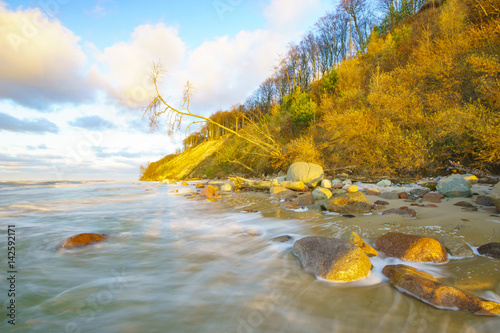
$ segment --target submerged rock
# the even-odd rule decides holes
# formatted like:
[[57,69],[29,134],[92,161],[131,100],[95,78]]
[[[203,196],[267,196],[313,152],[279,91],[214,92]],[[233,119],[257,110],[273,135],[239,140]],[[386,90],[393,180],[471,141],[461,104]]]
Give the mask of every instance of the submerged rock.
[[498,242],[493,242],[491,243],[485,244],[477,248],[478,253],[495,258],[500,259],[500,243]]
[[306,185],[310,187],[315,187],[324,177],[324,172],[322,167],[316,164],[303,162],[295,162],[289,167],[286,178],[289,181],[302,181]]
[[371,207],[364,195],[360,192],[353,193],[347,193],[334,197],[328,201],[325,205],[328,211],[333,212],[344,214],[358,214],[367,213],[371,211]]
[[354,232],[350,231],[352,232],[347,232],[342,235],[341,238],[342,239],[346,240],[361,248],[369,257],[374,256],[378,256],[378,252],[372,247],[368,244],[358,235]]
[[313,274],[318,277],[333,281],[352,281],[361,279],[367,277],[370,273],[372,265],[367,255],[358,247],[348,241],[339,239],[314,236],[310,236],[301,239],[295,242],[292,251],[299,259],[302,266],[305,271]]
[[500,315],[500,304],[498,303],[483,299],[471,294],[440,282],[433,276],[410,266],[404,265],[386,265],[382,272],[397,288],[404,291],[410,295],[425,302],[426,303],[439,308],[450,309],[456,309],[469,311],[477,315]]
[[438,240],[445,248],[449,254],[455,257],[473,257],[474,253],[470,246],[462,239],[446,235],[442,235]]
[[440,181],[436,187],[438,191],[447,197],[468,197],[472,196],[472,194],[470,186],[467,182],[462,175],[453,175]]
[[284,236],[279,236],[272,239],[270,239],[274,242],[283,243],[291,243],[295,240],[294,239],[292,236],[286,235],[282,235]]
[[419,261],[439,263],[443,263],[448,261],[448,256],[445,248],[436,240],[432,238],[423,236],[405,234],[397,232],[390,232],[377,239],[375,246],[376,249],[384,253],[388,256],[410,261]]
[[67,248],[78,247],[88,245],[93,243],[102,241],[108,238],[109,238],[109,236],[105,234],[89,233],[83,233],[81,234],[73,235],[62,242],[59,246],[61,248]]

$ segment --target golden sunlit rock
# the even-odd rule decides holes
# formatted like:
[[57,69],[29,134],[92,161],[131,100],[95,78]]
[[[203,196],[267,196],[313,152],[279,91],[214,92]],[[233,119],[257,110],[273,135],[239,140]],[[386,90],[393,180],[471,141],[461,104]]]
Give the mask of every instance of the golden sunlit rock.
[[207,185],[200,194],[200,196],[207,197],[213,197],[215,194],[216,189],[211,185]]
[[341,236],[341,238],[350,242],[362,249],[369,257],[374,256],[378,256],[378,252],[372,247],[368,244],[358,235],[354,232],[347,232]]
[[389,265],[384,267],[383,274],[389,278],[390,282],[410,295],[436,307],[448,309],[458,309],[472,312],[477,315],[500,315],[500,304],[480,298],[474,295],[440,282],[432,275],[407,265]]
[[397,232],[390,232],[377,239],[375,246],[377,250],[382,252],[391,257],[395,257],[403,260],[416,261],[422,261],[438,263],[443,263],[448,261],[448,256],[445,248],[435,239],[428,237],[414,235],[410,235]]
[[87,245],[107,239],[109,236],[105,234],[89,233],[83,233],[81,234],[75,235],[68,238],[59,245],[59,247],[63,248],[67,248],[78,247]]

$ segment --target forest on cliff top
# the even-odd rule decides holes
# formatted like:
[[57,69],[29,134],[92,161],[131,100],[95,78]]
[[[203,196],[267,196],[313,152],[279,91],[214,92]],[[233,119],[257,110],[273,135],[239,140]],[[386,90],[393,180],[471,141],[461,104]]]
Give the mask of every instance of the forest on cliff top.
[[[272,75],[244,102],[213,114],[202,128],[186,137],[183,149],[187,151],[208,140],[225,140],[207,165],[190,176],[224,177],[231,174],[262,175],[284,170],[295,161],[314,162],[329,170],[353,165],[356,173],[364,175],[419,176],[434,174],[452,161],[493,174],[500,172],[500,0],[449,0],[445,1],[401,0],[378,0],[377,5],[383,15],[376,18],[368,0],[342,0],[335,10],[323,16],[298,44],[290,44],[287,54],[281,58]],[[141,180],[160,179],[166,163],[172,156],[141,168]]]

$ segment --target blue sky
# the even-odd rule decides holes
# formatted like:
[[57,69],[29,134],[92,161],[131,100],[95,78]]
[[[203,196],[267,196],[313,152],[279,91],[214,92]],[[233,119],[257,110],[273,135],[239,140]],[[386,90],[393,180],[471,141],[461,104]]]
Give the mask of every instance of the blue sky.
[[150,134],[140,117],[151,88],[148,77],[153,62],[160,62],[167,73],[162,86],[163,93],[175,105],[179,102],[183,87],[188,79],[196,91],[192,98],[191,111],[206,115],[244,101],[271,73],[279,55],[284,53],[289,42],[296,41],[323,15],[335,6],[328,0],[244,0],[124,1],[102,0],[86,1],[68,0],[0,1],[0,143],[0,180],[138,179],[140,165],[157,160],[179,148],[185,133],[180,133],[173,138],[168,137],[163,130]]

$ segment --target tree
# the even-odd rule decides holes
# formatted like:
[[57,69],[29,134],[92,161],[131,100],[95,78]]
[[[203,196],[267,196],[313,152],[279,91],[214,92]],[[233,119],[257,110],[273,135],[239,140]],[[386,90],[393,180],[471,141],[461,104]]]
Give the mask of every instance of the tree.
[[162,117],[166,117],[167,133],[171,135],[180,130],[183,117],[190,117],[200,119],[189,123],[188,128],[192,125],[198,123],[205,123],[223,130],[236,136],[262,149],[272,157],[277,158],[281,157],[281,147],[275,141],[269,133],[259,133],[259,127],[254,123],[256,135],[242,135],[238,132],[221,124],[210,117],[205,117],[191,112],[190,108],[191,92],[192,89],[188,81],[187,83],[183,98],[184,103],[181,108],[174,107],[164,99],[159,90],[158,83],[160,77],[163,73],[161,66],[157,64],[153,64],[153,70],[151,74],[151,80],[154,86],[154,96],[148,105],[143,109],[143,119],[147,119],[149,127],[153,131],[159,128],[160,121]]

